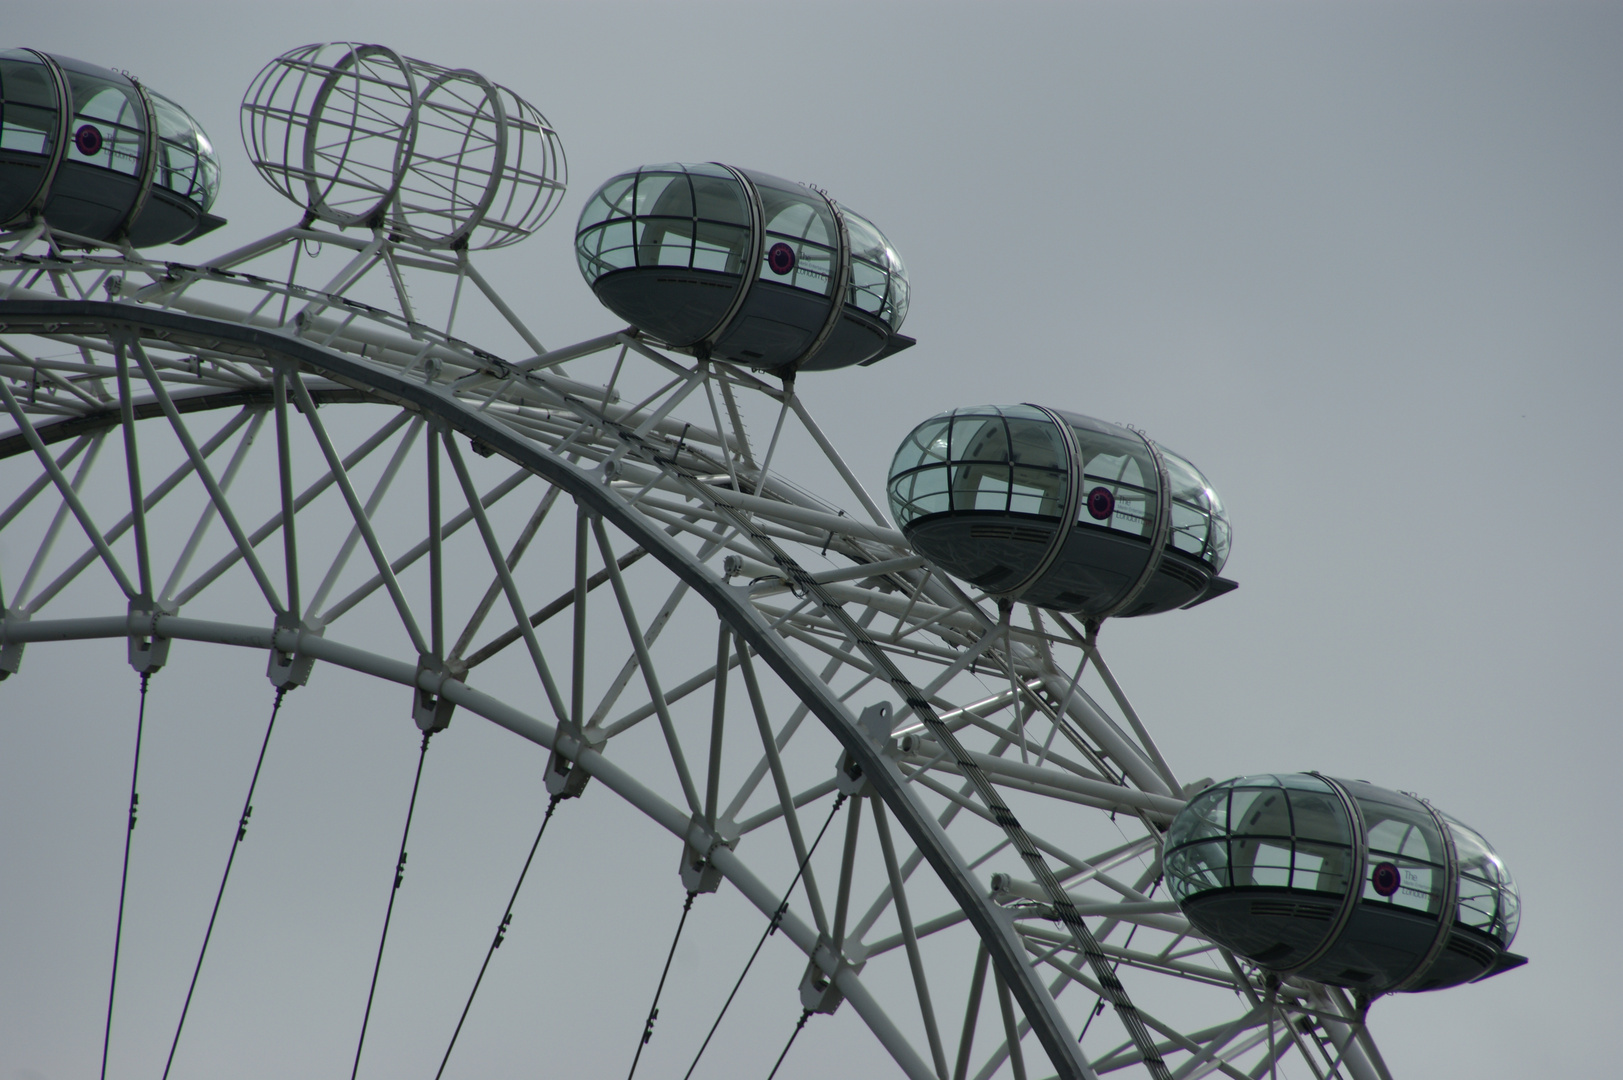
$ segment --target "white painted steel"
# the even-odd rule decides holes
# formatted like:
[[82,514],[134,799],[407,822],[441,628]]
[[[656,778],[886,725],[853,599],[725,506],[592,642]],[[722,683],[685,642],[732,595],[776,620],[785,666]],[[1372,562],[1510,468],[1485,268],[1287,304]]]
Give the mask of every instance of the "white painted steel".
[[[1175,1075],[1243,1075],[1272,1065],[1264,979],[1198,938],[1155,892],[1158,831],[1181,804],[1182,788],[1092,643],[1065,619],[1028,612],[1010,620],[927,567],[885,521],[800,400],[748,374],[661,353],[625,330],[550,351],[467,262],[375,231],[365,239],[305,226],[245,247],[204,269],[145,264],[108,250],[63,257],[58,265],[0,258],[0,392],[14,427],[0,432],[5,536],[38,538],[25,557],[57,575],[39,603],[0,598],[0,670],[29,678],[21,647],[137,635],[254,649],[352,669],[483,717],[565,758],[695,852],[767,917],[783,899],[769,882],[808,851],[807,830],[835,790],[859,797],[812,859],[781,932],[843,995],[905,1075],[1090,1074],[1142,1059],[1102,1017],[1075,1047],[1100,990],[1069,937],[1044,918],[1044,888],[1027,881],[994,814],[966,781],[978,769],[1016,811],[1121,974]],[[207,571],[171,573],[177,612],[142,609],[115,547],[131,542],[131,508],[88,504],[65,472],[105,430],[132,423],[144,458],[172,443],[167,478],[133,499],[148,514],[170,491],[203,488],[233,541],[146,539],[160,580],[170,554],[203,556]],[[1387,1073],[1346,995],[1289,981],[1276,1007],[1293,1025],[1280,1074],[1383,1078]],[[513,363],[426,325],[424,306],[404,307],[405,274],[422,272],[491,300],[489,321],[534,353]],[[492,463],[451,451],[443,518],[429,536],[384,533],[373,521],[412,492],[393,472],[455,434]],[[396,310],[245,269],[315,237],[355,255],[331,282],[355,291],[376,277]],[[870,524],[766,471],[787,420],[823,452],[826,473],[852,490]],[[441,583],[423,591],[407,572],[425,553],[490,574],[466,599],[473,612],[449,655],[440,619],[461,600]],[[880,658],[906,672],[968,752],[956,759],[904,715]],[[528,688],[490,676],[472,645],[488,618],[527,654]],[[214,481],[212,455],[273,408],[279,440],[268,462],[233,451],[232,484]],[[372,556],[363,572],[306,540],[335,509]],[[256,580],[263,607],[202,619],[244,570]],[[345,641],[353,612],[394,624],[401,647]],[[653,718],[664,765],[616,755]],[[119,341],[128,341],[148,384],[113,392]],[[537,560],[531,538],[574,534],[581,559]],[[390,453],[394,462],[364,504],[351,473]],[[773,428],[769,449],[750,445],[741,417],[751,410]],[[372,419],[365,437],[330,430],[346,408]],[[332,571],[302,610],[296,581],[303,572]],[[888,701],[897,706],[882,728],[858,721],[860,707]],[[1010,1021],[976,978],[958,980],[979,955]],[[141,478],[107,452],[97,463],[141,493]],[[326,473],[292,477],[295,443]],[[547,519],[558,493],[577,504],[577,520]],[[553,724],[514,704],[514,692],[555,712]],[[415,417],[431,429],[419,448],[400,431]],[[1162,999],[1206,1018],[1171,1024]],[[71,537],[81,553],[64,560],[47,549]],[[634,573],[621,563],[639,547],[653,554]],[[730,798],[718,779],[748,775]],[[685,658],[685,635],[705,643]]]

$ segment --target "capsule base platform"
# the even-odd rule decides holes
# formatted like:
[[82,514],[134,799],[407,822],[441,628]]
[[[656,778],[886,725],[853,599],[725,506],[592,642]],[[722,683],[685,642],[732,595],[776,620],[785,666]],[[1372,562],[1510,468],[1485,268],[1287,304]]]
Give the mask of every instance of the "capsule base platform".
[[[1060,524],[1050,517],[1001,512],[957,511],[916,518],[905,527],[909,540],[921,554],[979,587],[994,592],[1010,589],[1051,543]],[[1080,522],[1073,527],[1051,569],[1019,598],[1043,608],[1089,617],[1108,611],[1133,587],[1150,557],[1149,541]],[[1237,584],[1217,575],[1207,564],[1174,550],[1166,550],[1153,576],[1128,610],[1117,613],[1119,617],[1147,615],[1195,605],[1234,589]]]

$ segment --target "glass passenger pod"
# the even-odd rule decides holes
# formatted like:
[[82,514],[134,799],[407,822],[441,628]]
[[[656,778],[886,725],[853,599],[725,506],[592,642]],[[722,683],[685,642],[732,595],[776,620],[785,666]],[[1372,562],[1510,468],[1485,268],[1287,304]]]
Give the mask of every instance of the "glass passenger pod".
[[602,303],[634,326],[665,344],[765,370],[817,370],[871,363],[913,342],[896,332],[905,316],[909,295],[902,260],[876,227],[814,190],[767,174],[713,164],[648,166],[610,179],[588,200],[577,229],[577,255],[582,273]]
[[70,59],[22,49],[0,52],[0,226],[19,225],[39,213],[55,233],[98,242],[126,239],[134,246],[186,241],[224,223],[208,213],[218,191],[219,161],[201,127],[178,105],[139,86],[125,75]]
[[[1182,457],[1159,450],[1168,477],[1165,500],[1152,444],[1130,430],[1078,415],[1022,405],[958,409],[930,419],[909,434],[891,465],[888,488],[893,516],[918,551],[951,573],[993,593],[1084,616],[1147,614],[1196,604],[1235,587],[1219,575],[1228,555],[1230,531],[1221,503],[1202,475]],[[1168,529],[1157,528],[1163,502],[1170,508]],[[1152,550],[1157,536],[1165,533],[1161,551]]]
[[24,220],[43,207],[50,183],[67,143],[61,105],[65,91],[59,84],[59,71],[51,66],[42,55],[26,49],[0,50],[0,227]]
[[1525,962],[1508,951],[1520,912],[1514,884],[1497,855],[1478,834],[1413,797],[1366,784],[1306,774],[1246,776],[1211,787],[1191,800],[1166,833],[1164,865],[1170,890],[1187,918],[1209,938],[1267,969],[1372,993],[1435,989],[1487,977]]

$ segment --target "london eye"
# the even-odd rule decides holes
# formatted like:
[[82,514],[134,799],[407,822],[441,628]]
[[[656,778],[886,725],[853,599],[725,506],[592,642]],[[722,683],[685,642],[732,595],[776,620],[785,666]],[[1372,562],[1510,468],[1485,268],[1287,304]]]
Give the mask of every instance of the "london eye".
[[[907,348],[908,267],[885,232],[829,192],[735,163],[648,164],[603,180],[574,224],[574,256],[606,329],[582,342],[554,342],[522,293],[480,272],[481,255],[552,225],[568,179],[560,133],[508,84],[366,43],[299,48],[270,61],[247,88],[241,130],[255,169],[293,205],[288,226],[264,238],[232,235],[211,138],[180,104],[122,73],[27,48],[0,52],[0,539],[0,701],[50,655],[76,656],[82,679],[125,684],[126,713],[69,718],[86,746],[121,755],[119,907],[92,1031],[104,1071],[195,1071],[224,1045],[262,1045],[271,1071],[301,1067],[315,1047],[365,1071],[369,1039],[421,1040],[425,1066],[455,1076],[498,1015],[558,1041],[588,1028],[592,1071],[773,1074],[796,1054],[827,1056],[858,1027],[909,1078],[1384,1076],[1376,999],[1498,976],[1516,967],[1517,887],[1487,838],[1418,797],[1318,774],[1182,776],[1109,663],[1112,627],[1224,600],[1232,524],[1213,480],[1150,434],[1074,412],[1083,402],[967,403],[935,418],[898,413],[887,489],[871,493],[797,389],[803,380],[850,380]],[[237,734],[191,776],[165,771],[165,719],[187,695]],[[378,801],[391,838],[333,847],[346,788]],[[366,910],[323,906],[323,873],[375,878]],[[192,822],[176,809],[199,782],[229,790],[230,813]],[[737,1029],[770,1024],[781,1054],[740,1064]],[[589,943],[631,933],[642,962],[592,964]],[[400,1009],[399,986],[415,979],[443,1004],[427,1017]],[[166,887],[168,858],[207,869],[182,902]],[[664,844],[660,861],[622,858],[628,829]],[[298,910],[267,910],[268,885],[297,881]],[[340,712],[315,730],[304,701],[330,693]],[[274,1035],[251,1035],[260,998],[278,1001]],[[143,249],[171,242],[196,261],[150,258]],[[497,326],[500,348],[461,328]]]

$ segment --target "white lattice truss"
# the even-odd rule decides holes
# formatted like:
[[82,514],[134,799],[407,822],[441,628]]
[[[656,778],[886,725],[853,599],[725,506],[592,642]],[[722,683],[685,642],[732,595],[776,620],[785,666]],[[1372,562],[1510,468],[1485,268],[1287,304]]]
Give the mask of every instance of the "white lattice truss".
[[[591,776],[580,805],[619,796],[669,832],[689,867],[682,881],[662,867],[661,888],[738,889],[767,918],[796,866],[806,864],[780,932],[808,957],[801,998],[812,1011],[854,1008],[904,1074],[915,1079],[1051,1075],[1387,1077],[1359,1010],[1339,989],[1266,977],[1195,933],[1160,887],[1159,836],[1187,794],[1086,632],[1066,618],[973,595],[923,563],[857,480],[789,384],[669,352],[627,330],[548,350],[461,253],[416,249],[383,233],[296,227],[200,266],[147,262],[133,251],[66,244],[43,228],[0,237],[1,526],[15,561],[0,567],[0,669],[25,681],[24,644],[128,637],[136,666],[158,663],[171,640],[265,650],[273,682],[302,684],[313,664],[334,664],[415,689],[398,700],[428,724],[456,708],[549,749],[556,787]],[[852,511],[809,494],[773,466],[790,435],[820,448]],[[475,304],[529,354],[505,359],[452,336],[459,310]],[[407,279],[447,300],[436,330],[413,305]],[[446,562],[483,569],[484,590],[443,588]],[[320,287],[307,286],[318,245],[344,265]],[[388,621],[391,633],[345,638],[358,610]],[[842,792],[841,817],[807,863],[809,841]],[[184,527],[147,528],[182,503],[194,509]],[[662,753],[616,752],[633,739]]]

